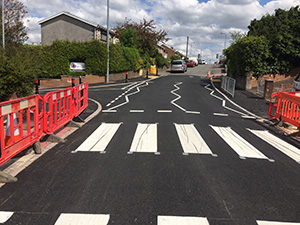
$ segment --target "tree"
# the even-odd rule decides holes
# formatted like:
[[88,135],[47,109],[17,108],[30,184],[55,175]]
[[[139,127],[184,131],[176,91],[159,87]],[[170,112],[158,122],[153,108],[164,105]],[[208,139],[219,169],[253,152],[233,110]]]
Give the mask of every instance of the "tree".
[[167,34],[164,30],[155,31],[156,27],[154,21],[154,20],[147,21],[145,18],[139,23],[133,22],[131,20],[127,20],[122,24],[118,24],[115,30],[116,36],[120,41],[121,45],[128,47],[133,47],[137,48],[139,52],[145,63],[148,63],[150,58],[155,58],[157,55],[157,51],[156,47],[158,43],[169,40],[170,39],[166,38]]
[[[274,62],[281,62],[283,67],[289,66],[294,67],[300,66],[300,13],[299,6],[296,7],[292,7],[290,10],[276,9],[274,15],[270,15],[268,14],[264,16],[259,20],[252,20],[250,26],[248,26],[249,29],[248,36],[263,36],[267,38],[270,42],[271,48],[271,52],[274,58]],[[282,72],[283,71],[287,70],[291,68],[282,68]]]
[[[26,14],[28,13],[25,8],[26,8],[25,5],[17,0],[5,0],[4,9],[5,19],[5,41],[7,44],[14,43],[23,43],[28,39],[27,34],[26,28],[24,25],[23,20]],[[2,3],[1,1],[0,12],[0,21],[2,25]],[[2,31],[0,35],[2,41]]]
[[231,34],[231,38],[233,41],[233,43],[237,42],[238,40],[246,36],[248,34],[244,33],[243,33],[239,31],[235,31],[230,33]]

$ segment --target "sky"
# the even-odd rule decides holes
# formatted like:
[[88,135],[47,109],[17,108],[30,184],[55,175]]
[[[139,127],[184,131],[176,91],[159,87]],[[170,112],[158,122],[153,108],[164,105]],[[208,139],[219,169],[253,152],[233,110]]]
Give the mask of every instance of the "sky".
[[[220,55],[225,47],[229,47],[232,42],[231,37],[231,32],[236,32],[247,33],[251,20],[258,19],[267,14],[274,14],[275,9],[279,8],[288,10],[293,6],[300,5],[300,0],[109,0],[110,19],[110,28],[115,27],[119,23],[123,23],[126,19],[138,22],[146,18],[147,20],[154,19],[157,31],[161,29],[166,31],[170,40],[165,44],[172,47],[186,55],[187,36],[189,36],[189,46],[188,57],[197,57],[199,53],[209,63],[214,63],[216,60],[216,53]],[[28,12],[24,21],[25,25],[28,29],[28,39],[27,43],[41,43],[41,30],[39,21],[54,15],[62,11],[66,11],[93,23],[99,24],[105,27],[107,26],[107,0],[18,0],[26,6]]]

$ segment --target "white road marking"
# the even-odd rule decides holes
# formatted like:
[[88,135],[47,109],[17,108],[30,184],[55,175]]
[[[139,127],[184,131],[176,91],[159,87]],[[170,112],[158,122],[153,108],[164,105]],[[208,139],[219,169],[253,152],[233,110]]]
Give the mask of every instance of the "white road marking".
[[244,139],[238,134],[229,127],[219,127],[210,125],[213,129],[227,144],[239,155],[241,159],[247,158],[268,159],[265,155],[258,150],[252,145]]
[[157,124],[140,124],[142,123],[138,124],[134,137],[131,145],[130,152],[157,152]]
[[200,114],[200,112],[194,111],[188,111],[174,102],[179,101],[177,100],[181,99],[181,96],[179,94],[175,93],[177,91],[181,89],[177,86],[182,84],[182,82],[176,82],[178,83],[174,84],[175,89],[171,91],[172,94],[178,97],[176,98],[175,99],[171,101],[171,105],[172,104],[178,108],[186,113],[191,114]]
[[186,111],[187,114],[200,114],[200,112],[194,111]]
[[0,223],[2,224],[9,220],[14,213],[12,212],[4,211],[0,211]]
[[300,223],[298,222],[283,222],[267,221],[262,221],[258,220],[260,221],[256,221],[258,225],[300,225]]
[[116,110],[102,110],[103,113],[116,113],[118,111]]
[[207,218],[201,217],[193,217],[175,216],[158,216],[157,224],[160,225],[209,225]]
[[144,110],[130,110],[130,113],[144,113]]
[[242,114],[242,118],[249,119],[255,119],[257,118],[253,116],[243,115]]
[[228,117],[230,115],[227,114],[217,113],[212,114],[215,116],[219,116]]
[[[125,96],[125,102],[122,103],[116,106],[110,108],[107,110],[112,110],[120,107],[128,103],[129,102],[129,98],[128,97],[132,95],[136,94],[140,92],[140,89],[138,88],[148,86],[148,82],[146,81],[142,81],[144,82],[141,82],[131,87],[126,91],[125,92],[126,95]],[[138,90],[132,93],[128,94],[127,94],[127,93],[133,89],[135,88]]]
[[96,151],[103,152],[115,134],[122,123],[103,123],[83,142],[75,151],[75,152],[80,151]]
[[134,82],[122,88],[122,90],[127,89],[136,84],[138,83],[136,82]]
[[172,113],[172,110],[157,110],[158,113]]
[[288,143],[273,135],[267,131],[257,130],[247,129],[251,132],[257,136],[277,149],[291,158],[300,164],[300,150],[294,146]]
[[62,213],[59,217],[55,224],[56,225],[68,225],[66,224],[73,225],[107,225],[109,221],[110,217],[109,215],[101,214],[80,214],[66,213]]
[[199,154],[213,154],[212,152],[206,143],[196,129],[193,124],[174,124],[183,149],[184,153]]

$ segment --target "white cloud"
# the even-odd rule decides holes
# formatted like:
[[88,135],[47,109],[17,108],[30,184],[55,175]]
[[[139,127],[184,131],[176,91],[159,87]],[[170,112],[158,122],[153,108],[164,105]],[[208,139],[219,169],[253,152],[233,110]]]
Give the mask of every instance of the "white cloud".
[[[186,44],[186,37],[189,36],[192,44],[193,41],[192,52],[195,57],[202,50],[207,60],[215,60],[216,53],[221,53],[224,46],[225,36],[220,33],[226,33],[227,48],[230,42],[230,32],[236,31],[247,32],[247,27],[254,18],[259,19],[267,13],[272,14],[276,8],[288,9],[293,6],[300,5],[300,0],[271,0],[263,6],[259,4],[259,0],[210,0],[206,2],[199,2],[195,0],[184,1],[180,0],[115,0],[110,2],[110,22],[111,26],[115,26],[119,22],[124,22],[125,18],[138,22],[145,17],[149,19],[155,18],[157,29],[165,29],[172,40],[166,43],[185,54]],[[25,20],[29,19],[29,22],[25,22],[29,29],[28,34],[29,38],[28,43],[34,42],[39,44],[40,40],[40,28],[38,21],[63,11],[67,11],[80,17],[97,24],[100,24],[106,27],[106,7],[107,1],[91,0],[25,0],[18,0],[25,4],[29,12],[28,16]]]

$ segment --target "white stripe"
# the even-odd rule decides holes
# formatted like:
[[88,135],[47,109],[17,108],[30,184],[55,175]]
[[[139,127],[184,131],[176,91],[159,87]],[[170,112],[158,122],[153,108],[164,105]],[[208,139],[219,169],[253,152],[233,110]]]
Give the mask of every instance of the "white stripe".
[[228,117],[230,115],[227,114],[217,113],[212,114],[215,116],[221,116]]
[[172,113],[172,110],[157,110],[158,113]]
[[221,127],[211,126],[215,131],[240,157],[254,158],[263,159],[268,159],[267,157],[258,150],[255,147],[245,140],[239,135],[229,127]]
[[2,115],[7,114],[12,112],[12,109],[11,104],[9,104],[1,106]]
[[116,110],[102,110],[103,113],[116,113],[118,111]]
[[288,143],[273,135],[267,131],[255,130],[247,129],[254,134],[280,151],[288,156],[294,160],[298,163],[300,163],[300,150],[294,146]]
[[13,212],[1,211],[0,212],[0,222],[1,224],[6,222],[6,221],[10,219],[10,218],[14,213]]
[[114,135],[117,131],[121,123],[102,123],[83,143],[75,150],[78,151],[104,151],[107,146]]
[[255,119],[257,118],[253,116],[243,115],[242,114],[242,118],[249,119]]
[[187,114],[200,114],[200,112],[194,111],[186,111]]
[[183,150],[186,153],[199,154],[212,154],[212,152],[203,139],[196,129],[193,124],[186,125],[180,124],[175,124],[176,130],[180,140]]
[[130,150],[130,152],[157,152],[157,124],[138,124],[135,134]]
[[143,113],[145,111],[143,110],[130,110],[130,113]]
[[107,225],[109,221],[110,216],[109,215],[97,214],[76,214],[66,213],[62,213],[59,217],[55,224],[56,225]]
[[60,98],[63,98],[64,96],[64,91],[60,92]]
[[201,217],[191,217],[173,216],[158,216],[158,219],[157,224],[160,225],[209,225],[207,218]]
[[28,107],[28,100],[22,100],[24,101],[20,101],[20,109],[23,109]]
[[300,225],[300,223],[298,222],[283,222],[267,221],[256,221],[258,225]]
[[52,100],[56,100],[57,96],[56,93],[53,93],[52,98]]

